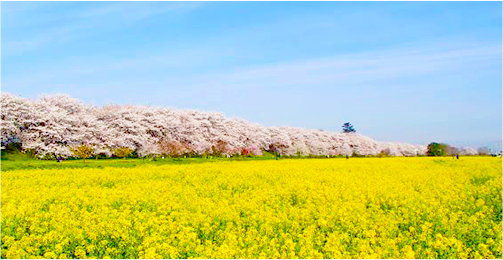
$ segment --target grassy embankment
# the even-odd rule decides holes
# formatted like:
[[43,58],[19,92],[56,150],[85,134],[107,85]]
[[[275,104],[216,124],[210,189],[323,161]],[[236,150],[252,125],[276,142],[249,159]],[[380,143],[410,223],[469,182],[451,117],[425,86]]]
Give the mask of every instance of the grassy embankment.
[[19,152],[12,152],[8,153],[2,152],[1,161],[1,170],[5,171],[27,169],[54,169],[77,168],[94,168],[117,167],[123,167],[127,168],[150,164],[154,165],[177,164],[186,164],[212,162],[223,161],[237,161],[260,160],[274,160],[275,158],[273,154],[266,153],[264,156],[248,157],[217,158],[213,157],[204,158],[200,157],[186,158],[167,158],[163,159],[159,157],[155,160],[138,158],[129,158],[87,159],[84,161],[80,159],[71,159],[58,162],[55,160],[39,160]]

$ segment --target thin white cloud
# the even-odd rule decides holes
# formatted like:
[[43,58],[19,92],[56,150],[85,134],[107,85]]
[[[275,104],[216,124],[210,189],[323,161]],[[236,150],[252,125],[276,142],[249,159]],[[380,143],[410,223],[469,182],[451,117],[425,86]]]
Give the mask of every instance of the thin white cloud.
[[[71,80],[96,75],[104,72],[124,74],[128,84],[135,84],[127,75],[133,71],[163,70],[167,71],[185,68],[189,71],[194,68],[193,72],[186,75],[147,78],[137,78],[138,82],[149,82],[160,87],[167,84],[176,84],[183,88],[197,89],[207,87],[224,90],[229,88],[240,89],[274,86],[277,88],[308,85],[312,87],[341,84],[353,84],[408,77],[433,76],[439,73],[450,73],[463,72],[470,68],[485,69],[501,62],[501,46],[480,46],[476,47],[472,46],[462,48],[450,49],[439,46],[435,48],[416,48],[347,54],[314,59],[280,62],[279,63],[232,69],[222,69],[215,73],[200,73],[196,68],[202,66],[208,67],[221,56],[232,55],[232,51],[228,52],[216,48],[188,49],[172,52],[143,54],[138,58],[132,58],[95,62],[91,59],[80,65],[77,59],[74,66],[55,67],[31,72],[24,71],[17,75],[9,75],[4,85],[26,86],[54,82],[54,84],[76,84]],[[107,80],[117,82],[123,79],[109,78]],[[29,78],[22,76],[29,74]]]
[[38,34],[33,35],[29,38],[26,38],[14,40],[10,40],[8,39],[4,42],[2,42],[2,47],[3,55],[8,56],[20,54],[31,51],[37,50],[43,47],[53,44],[63,42],[81,37],[85,35],[84,31],[90,27],[88,25],[75,23],[70,25],[60,27],[46,30]]
[[161,4],[157,2],[113,2],[106,5],[88,10],[78,12],[74,15],[79,18],[94,18],[100,16],[117,16],[122,18],[123,20],[134,21],[169,12],[182,12],[191,11],[202,6],[203,2],[175,2],[163,3]]
[[[199,2],[173,2],[158,4],[160,3],[130,2],[113,2],[108,4],[96,7],[86,10],[80,10],[63,14],[58,18],[51,17],[47,18],[64,25],[38,31],[34,34],[26,34],[16,39],[4,39],[2,43],[2,54],[6,56],[16,55],[40,49],[49,45],[84,38],[94,33],[94,28],[109,29],[122,28],[153,16],[169,13],[182,13],[189,12],[203,5]],[[30,15],[37,15],[37,5],[30,9],[29,5],[15,12],[18,19],[30,19]],[[100,18],[109,19],[109,22],[104,23]]]
[[280,63],[256,67],[247,68],[230,71],[215,75],[209,75],[195,79],[194,86],[202,84],[210,86],[214,89],[219,87],[226,88],[230,86],[237,88],[251,86],[274,86],[278,87],[282,86],[328,84],[341,84],[370,82],[378,80],[388,80],[400,77],[412,77],[437,73],[454,72],[462,68],[479,67],[488,67],[501,62],[501,46],[488,46],[486,47],[475,47],[451,50],[429,50],[419,49],[380,51],[342,55],[318,59]]
[[48,4],[48,2],[39,1],[39,2],[30,1],[8,2],[3,1],[5,2],[1,3],[2,7],[2,15],[21,15],[31,11],[35,10],[43,6]]

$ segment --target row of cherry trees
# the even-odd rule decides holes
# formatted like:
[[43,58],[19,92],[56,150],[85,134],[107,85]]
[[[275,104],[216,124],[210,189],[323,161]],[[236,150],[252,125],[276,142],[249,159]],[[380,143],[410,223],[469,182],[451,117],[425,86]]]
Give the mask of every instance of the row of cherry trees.
[[31,151],[41,158],[48,155],[65,157],[72,156],[71,148],[83,144],[92,146],[94,154],[102,154],[111,156],[116,148],[129,148],[140,156],[159,154],[166,154],[175,156],[184,154],[201,155],[232,155],[236,154],[251,155],[261,155],[263,151],[273,151],[283,155],[350,155],[355,153],[361,155],[376,155],[384,151],[393,156],[412,156],[425,154],[428,147],[424,145],[390,142],[380,142],[356,133],[340,133],[289,127],[266,127],[233,118],[227,118],[221,113],[186,110],[158,107],[122,105],[111,105],[100,107],[85,104],[66,95],[58,95],[42,96],[35,100],[25,99],[6,93],[1,93],[1,135],[2,147],[12,142],[20,142],[24,151]]

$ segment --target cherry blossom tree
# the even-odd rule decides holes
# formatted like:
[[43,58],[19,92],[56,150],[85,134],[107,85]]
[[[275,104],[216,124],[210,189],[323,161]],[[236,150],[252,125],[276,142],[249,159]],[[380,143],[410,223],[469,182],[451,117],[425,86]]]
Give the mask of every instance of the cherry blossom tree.
[[159,146],[159,150],[163,156],[164,155],[171,157],[177,157],[185,153],[186,152],[185,148],[182,144],[181,142],[172,140],[168,141],[169,140],[164,140],[160,142]]
[[478,153],[478,152],[475,148],[467,147],[462,147],[460,153],[460,155],[477,155]]
[[[124,147],[136,152],[140,157],[164,153],[172,156],[193,155],[217,155],[232,156],[236,154],[248,154],[261,155],[263,150],[273,150],[279,154],[288,156],[299,155],[350,155],[354,153],[362,155],[376,155],[387,148],[392,156],[404,156],[425,155],[427,146],[392,142],[380,142],[357,133],[348,134],[344,133],[289,127],[266,127],[236,118],[227,118],[222,113],[191,110],[183,110],[161,107],[122,105],[109,105],[98,107],[84,104],[78,100],[65,95],[42,96],[35,100],[21,98],[11,94],[2,92],[0,96],[1,108],[1,137],[2,147],[14,141],[19,141],[24,151],[32,151],[37,157],[56,156],[67,157],[73,155],[68,147],[88,144],[94,147],[96,154],[112,156],[112,148]],[[179,142],[172,143],[170,148],[166,146],[166,140]]]

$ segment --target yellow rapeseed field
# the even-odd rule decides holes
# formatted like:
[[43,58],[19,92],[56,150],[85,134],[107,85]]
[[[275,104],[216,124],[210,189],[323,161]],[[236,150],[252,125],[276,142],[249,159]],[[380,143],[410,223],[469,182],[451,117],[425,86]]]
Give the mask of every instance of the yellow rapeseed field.
[[133,168],[19,170],[3,172],[1,178],[1,258],[502,258],[502,163],[500,158],[480,157],[444,158],[369,158],[223,162],[183,165],[145,166]]

